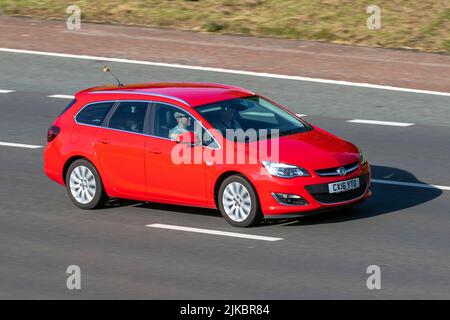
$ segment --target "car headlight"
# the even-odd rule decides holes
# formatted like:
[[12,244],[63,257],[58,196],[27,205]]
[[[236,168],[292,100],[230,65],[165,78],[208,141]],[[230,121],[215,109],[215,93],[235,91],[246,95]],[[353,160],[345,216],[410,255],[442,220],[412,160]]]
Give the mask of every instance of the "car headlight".
[[278,163],[267,161],[262,161],[262,163],[269,174],[279,177],[284,178],[290,178],[304,176],[310,176],[307,170],[297,166],[282,163]]
[[361,149],[358,148],[359,156],[362,166],[363,165],[367,163],[367,159],[365,159],[365,158],[361,150]]

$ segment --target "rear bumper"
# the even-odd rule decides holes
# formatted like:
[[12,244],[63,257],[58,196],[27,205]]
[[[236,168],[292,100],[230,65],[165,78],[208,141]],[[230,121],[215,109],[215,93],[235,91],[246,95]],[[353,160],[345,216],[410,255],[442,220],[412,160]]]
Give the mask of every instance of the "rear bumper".
[[64,160],[56,148],[51,143],[46,146],[43,156],[44,164],[44,171],[47,176],[52,180],[64,186],[64,182],[62,174],[64,166]]
[[[262,212],[265,218],[269,219],[292,218],[297,218],[343,207],[355,205],[362,202],[366,199],[371,196],[370,185],[370,172],[369,165],[365,164],[352,174],[344,177],[331,177],[325,178],[316,176],[304,178],[283,179],[265,175],[260,177],[254,184],[259,196]],[[342,181],[356,178],[360,178],[361,185],[359,190],[344,192],[337,196],[328,194],[324,188],[328,183]],[[299,195],[308,202],[304,205],[292,205],[280,204],[272,195],[272,193],[282,193]]]

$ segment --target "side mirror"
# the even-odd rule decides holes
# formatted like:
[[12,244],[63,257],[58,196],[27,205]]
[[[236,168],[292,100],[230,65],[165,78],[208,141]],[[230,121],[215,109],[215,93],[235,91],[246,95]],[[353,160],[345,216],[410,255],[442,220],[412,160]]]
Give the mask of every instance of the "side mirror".
[[176,141],[177,143],[188,144],[192,146],[200,144],[199,143],[199,141],[195,133],[190,131],[186,132],[177,136]]

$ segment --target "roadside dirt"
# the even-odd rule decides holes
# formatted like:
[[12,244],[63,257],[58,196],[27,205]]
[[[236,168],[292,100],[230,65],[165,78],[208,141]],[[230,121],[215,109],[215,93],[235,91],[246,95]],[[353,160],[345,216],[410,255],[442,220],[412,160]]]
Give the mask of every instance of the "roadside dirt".
[[82,23],[82,30],[67,30],[65,21],[37,20],[0,16],[0,47],[77,54],[144,60],[158,62],[173,63],[271,73],[395,86],[419,89],[450,92],[450,56],[443,54],[422,53],[411,51],[349,46],[317,42],[198,33],[186,31],[170,30],[152,28]]

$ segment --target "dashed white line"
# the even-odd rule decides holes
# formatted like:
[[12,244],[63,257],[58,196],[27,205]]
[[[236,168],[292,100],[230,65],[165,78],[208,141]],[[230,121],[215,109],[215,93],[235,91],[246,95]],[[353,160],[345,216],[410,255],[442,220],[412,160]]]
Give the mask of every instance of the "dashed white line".
[[295,114],[299,117],[305,117],[308,115],[304,114]]
[[357,119],[353,119],[351,120],[347,120],[347,122],[353,123],[372,124],[379,125],[394,126],[405,127],[415,125],[414,123],[393,122],[389,121],[383,121],[371,120]]
[[51,98],[66,99],[74,99],[74,96],[72,95],[68,95],[56,94],[54,95],[50,95],[47,97]]
[[33,149],[42,148],[42,146],[34,145],[24,144],[14,143],[4,142],[0,142],[0,146],[16,147],[23,148]]
[[12,93],[16,91],[14,90],[10,90],[0,89],[0,93]]
[[39,51],[4,48],[0,48],[1,52],[28,54],[66,58],[89,60],[98,60],[121,63],[145,65],[183,69],[212,72],[226,73],[268,78],[288,80],[302,81],[329,84],[348,86],[361,87],[375,89],[406,92],[411,93],[427,94],[445,96],[450,96],[450,92],[444,92],[425,90],[412,89],[406,88],[372,84],[335,80],[286,75],[266,73],[229,69],[196,66],[188,65],[165,63],[117,58],[102,57],[98,56],[81,55]]
[[250,239],[256,240],[269,241],[276,241],[285,240],[282,238],[271,237],[246,234],[232,232],[228,232],[216,230],[206,229],[188,227],[172,225],[154,223],[156,224],[151,224],[145,226],[149,227],[181,231],[199,233],[217,235],[230,237]]
[[433,185],[429,184],[422,183],[418,183],[404,182],[389,180],[371,179],[371,182],[376,183],[386,184],[397,185],[413,187],[426,188],[443,190],[450,191],[450,186]]

